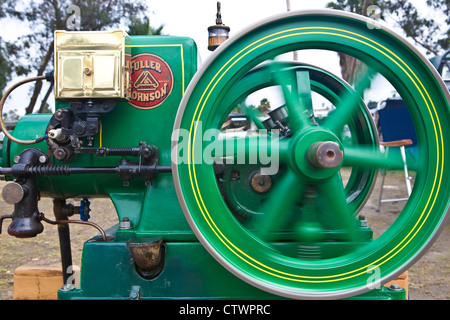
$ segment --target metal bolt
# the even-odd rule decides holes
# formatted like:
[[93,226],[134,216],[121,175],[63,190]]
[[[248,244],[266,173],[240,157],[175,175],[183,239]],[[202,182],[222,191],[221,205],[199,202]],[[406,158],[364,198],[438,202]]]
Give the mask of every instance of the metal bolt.
[[58,109],[57,112],[56,110],[54,115],[57,120],[61,121],[63,117],[63,113],[61,109]]
[[397,284],[394,283],[392,284],[388,287],[389,290],[396,291],[401,291],[402,289],[402,287],[401,287]]
[[263,175],[258,172],[251,177],[250,184],[253,190],[257,192],[258,193],[263,193],[267,192],[271,189],[272,185],[272,179],[271,177],[267,175]]
[[87,130],[90,132],[95,132],[97,128],[94,124],[89,124]]
[[360,215],[358,218],[358,219],[360,223],[360,227],[367,227],[368,225],[367,221],[365,217],[365,216]]
[[47,157],[44,155],[43,155],[39,157],[39,161],[41,164],[45,164],[47,161]]
[[14,157],[14,162],[17,163],[20,161],[20,156],[18,155]]
[[232,171],[230,175],[230,179],[233,181],[239,181],[240,177],[240,173],[237,171]]
[[149,158],[152,154],[152,149],[150,147],[146,146],[141,148],[141,153],[144,158]]
[[130,294],[130,299],[137,299],[139,296],[140,295],[136,292],[132,291]]
[[105,157],[107,154],[106,155],[106,150],[104,149],[98,149],[97,154],[97,156],[101,157]]
[[69,154],[69,151],[65,148],[61,147],[57,149],[53,152],[53,153],[56,158],[61,161],[66,160]]
[[140,295],[141,293],[140,294],[141,289],[140,291],[140,286],[132,286],[129,297],[130,300],[136,300],[140,299]]
[[70,284],[65,284],[59,289],[62,291],[69,291],[74,289],[75,287],[74,285]]
[[124,230],[131,229],[131,222],[128,217],[124,217],[120,223],[119,224],[119,229]]
[[86,126],[84,122],[78,121],[73,124],[73,129],[75,133],[79,135],[83,134],[86,130]]

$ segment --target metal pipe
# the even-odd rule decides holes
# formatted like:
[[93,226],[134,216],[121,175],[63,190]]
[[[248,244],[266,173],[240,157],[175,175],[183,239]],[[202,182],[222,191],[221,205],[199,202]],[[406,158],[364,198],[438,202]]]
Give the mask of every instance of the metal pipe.
[[[47,76],[43,75],[44,76],[38,76],[25,79],[15,84],[7,90],[0,101],[0,115],[4,113],[2,111],[5,102],[10,93],[18,87],[26,83],[30,82],[43,80],[47,79]],[[0,121],[0,128],[1,130],[5,135],[8,139],[19,144],[27,144],[25,145],[34,144],[40,142],[44,140],[44,137],[31,140],[21,140],[13,137],[8,131],[5,127],[2,121]]]
[[13,217],[13,215],[4,215],[0,217],[0,235],[2,231],[2,224],[4,219],[12,219]]
[[45,217],[43,213],[40,214],[40,219],[46,222],[54,225],[61,224],[66,224],[70,223],[88,225],[94,227],[101,233],[103,241],[107,241],[106,233],[105,232],[101,227],[94,223],[86,221],[78,220],[61,220],[53,221],[46,218]]

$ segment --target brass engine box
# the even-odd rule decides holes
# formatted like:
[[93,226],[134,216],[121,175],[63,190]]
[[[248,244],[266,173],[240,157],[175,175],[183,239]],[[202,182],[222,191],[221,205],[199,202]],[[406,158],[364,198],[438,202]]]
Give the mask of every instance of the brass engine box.
[[131,95],[130,76],[127,66],[126,59],[131,56],[127,53],[126,43],[130,41],[128,34],[121,30],[114,31],[94,31],[90,32],[64,31],[55,31],[54,53],[55,61],[55,99],[85,98],[120,98],[129,100]]

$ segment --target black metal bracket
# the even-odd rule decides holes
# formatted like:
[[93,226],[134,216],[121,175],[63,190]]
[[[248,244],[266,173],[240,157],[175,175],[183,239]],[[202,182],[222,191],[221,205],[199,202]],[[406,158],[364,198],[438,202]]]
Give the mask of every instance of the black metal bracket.
[[157,147],[153,145],[149,145],[145,142],[141,141],[139,147],[125,148],[115,148],[105,147],[93,148],[85,147],[73,149],[76,154],[95,154],[100,157],[113,156],[120,156],[124,157],[126,156],[141,157],[145,159],[149,159],[156,156],[158,152]]
[[80,149],[84,143],[82,139],[86,139],[88,148],[92,146],[94,136],[100,131],[100,121],[103,116],[113,110],[118,102],[109,100],[92,101],[94,100],[81,101],[71,102],[69,108],[62,108],[57,110],[51,118],[47,127],[47,141],[50,150],[57,160],[65,161],[71,159],[74,154],[74,149]]
[[8,234],[20,238],[34,237],[43,231],[43,226],[39,218],[38,202],[39,196],[36,179],[34,176],[24,174],[25,168],[32,166],[36,166],[48,162],[48,157],[38,149],[33,148],[29,148],[20,153],[16,164],[10,169],[16,178],[14,182],[12,182],[5,186],[2,193],[5,201],[14,205],[14,211],[12,215],[5,216],[1,217],[1,222],[6,218],[11,218],[12,222],[8,228]]

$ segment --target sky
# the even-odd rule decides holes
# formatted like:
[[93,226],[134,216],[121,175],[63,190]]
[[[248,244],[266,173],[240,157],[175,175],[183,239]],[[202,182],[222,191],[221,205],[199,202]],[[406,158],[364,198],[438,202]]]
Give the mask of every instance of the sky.
[[[204,63],[212,53],[207,49],[208,41],[207,27],[215,24],[217,8],[217,0],[196,0],[192,1],[172,0],[167,1],[153,0],[147,0],[150,11],[150,24],[155,27],[164,25],[163,34],[192,37],[196,43],[201,60]],[[247,0],[221,0],[221,7],[222,23],[230,27],[230,38],[244,30],[253,24],[273,16],[287,12],[288,2],[292,11],[310,9],[324,9],[329,0],[306,1],[302,0],[273,0],[269,1]],[[316,65],[322,64],[327,60],[327,69],[336,74],[340,75],[339,61],[336,55],[325,54],[319,55],[310,52],[308,53],[300,53],[299,60]],[[269,98],[273,107],[284,103],[283,98],[275,91],[267,89],[251,96],[246,102],[250,105],[258,105],[262,98]]]
[[[211,54],[207,47],[208,36],[207,31],[208,26],[215,24],[217,0],[195,0],[191,1],[177,0],[162,1],[158,0],[147,0],[150,10],[150,24],[155,27],[164,25],[162,33],[181,36],[187,36],[193,38],[197,44],[199,53],[202,61],[206,61]],[[291,11],[317,9],[324,9],[331,0],[271,0],[267,1],[253,0],[221,0],[221,10],[223,23],[231,28],[230,37],[246,29],[251,25],[274,15],[285,13],[289,5]],[[303,51],[299,53],[298,59],[303,62],[319,66],[341,77],[338,57],[335,53]],[[366,102],[379,99],[379,97],[388,97],[392,95],[393,89],[385,80],[379,78],[373,83],[371,92],[366,93]],[[424,8],[420,12],[424,14],[430,14],[424,0],[410,0],[417,8]],[[395,28],[395,23],[389,23],[390,28],[402,35],[401,30]],[[247,104],[257,104],[261,96],[257,96]],[[278,103],[282,103],[281,99]]]
[[[192,37],[196,43],[201,61],[205,62],[211,54],[207,47],[208,34],[207,27],[215,24],[217,0],[147,0],[151,26],[158,27],[164,24],[163,34]],[[267,1],[255,0],[221,0],[221,9],[223,23],[231,28],[230,35],[232,37],[254,23],[287,11],[287,2],[292,10],[323,9],[330,0],[271,0]],[[301,52],[299,56],[300,61],[322,67],[340,76],[339,62],[336,54]],[[19,114],[23,114],[26,106],[21,106],[23,98],[28,88],[20,88],[9,97],[4,111],[16,108]],[[10,26],[1,26],[0,33],[6,40],[11,40],[26,29],[20,25],[12,25]],[[417,6],[424,6],[425,0],[410,0]],[[388,95],[392,88],[385,88],[383,95]],[[46,93],[42,92],[40,99]],[[374,96],[380,96],[377,92]]]
[[[215,24],[217,3],[217,0],[195,0],[191,1],[175,0],[162,1],[160,0],[147,0],[150,10],[150,21],[153,26],[157,26],[164,25],[163,33],[182,36],[187,36],[192,38],[196,41],[202,61],[206,60],[210,53],[207,49],[207,43],[208,37],[207,28]],[[271,0],[267,1],[255,0],[221,0],[221,10],[223,23],[231,28],[230,33],[231,37],[251,25],[274,15],[287,12],[287,0]],[[296,10],[315,9],[323,9],[330,0],[288,0],[292,11]]]
[[[163,34],[192,37],[196,43],[201,60],[205,62],[212,53],[207,49],[208,35],[207,28],[215,24],[217,5],[217,0],[196,0],[192,1],[172,0],[167,1],[153,0],[147,0],[150,11],[150,22],[153,27],[164,25]],[[230,39],[251,25],[273,16],[287,12],[289,2],[290,11],[317,9],[324,9],[330,0],[316,0],[312,1],[298,0],[273,0],[269,1],[251,0],[221,0],[221,13],[223,23],[230,27]],[[337,54],[323,51],[300,51],[297,60],[322,67],[340,77],[341,73]],[[246,102],[249,105],[258,105],[263,98],[269,98],[272,107],[282,105],[285,101],[276,90],[265,89],[249,97]],[[316,94],[313,98],[315,106],[329,103]],[[391,94],[392,87],[384,88],[386,97]]]

